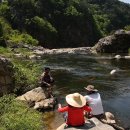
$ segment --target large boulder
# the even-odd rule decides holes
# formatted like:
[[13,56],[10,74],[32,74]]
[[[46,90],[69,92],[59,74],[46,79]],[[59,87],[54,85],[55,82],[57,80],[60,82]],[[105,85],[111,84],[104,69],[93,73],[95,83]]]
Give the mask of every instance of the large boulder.
[[20,96],[15,99],[27,102],[32,107],[35,109],[44,109],[42,110],[50,108],[54,108],[54,107],[56,103],[55,98],[51,98],[47,99],[46,98],[44,91],[41,87],[37,87],[39,88],[36,88],[27,92],[21,96]]
[[115,130],[112,126],[105,124],[104,124],[101,122],[96,118],[92,118],[86,122],[84,126],[78,127],[66,127],[66,124],[65,123],[63,124],[58,128],[56,129],[59,130]]
[[93,47],[92,46],[92,50],[95,50],[96,52],[105,53],[127,53],[129,48],[130,48],[130,31],[118,30],[114,33],[115,34],[106,37],[99,40],[97,44]]
[[14,72],[13,65],[8,59],[4,58],[1,56],[0,57],[0,96],[4,96],[2,95],[7,94],[13,92],[15,86],[14,83]]

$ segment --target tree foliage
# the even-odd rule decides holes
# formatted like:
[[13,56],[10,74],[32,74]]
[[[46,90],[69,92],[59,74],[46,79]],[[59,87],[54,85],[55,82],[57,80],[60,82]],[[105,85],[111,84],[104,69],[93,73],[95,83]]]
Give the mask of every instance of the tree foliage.
[[118,29],[123,28],[128,25],[130,25],[130,5],[121,2],[117,0],[8,0],[0,5],[0,16],[6,18],[11,25],[13,29],[18,30],[22,33],[26,32],[39,41],[40,45],[51,48],[64,47],[90,46],[92,46],[97,40],[103,36],[107,35],[114,30]]

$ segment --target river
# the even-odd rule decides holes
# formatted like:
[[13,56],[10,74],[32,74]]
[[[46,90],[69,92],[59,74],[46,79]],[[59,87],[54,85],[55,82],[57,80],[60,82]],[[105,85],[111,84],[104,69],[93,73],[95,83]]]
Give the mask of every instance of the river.
[[[52,70],[52,74],[55,79],[55,83],[56,85],[54,88],[54,92],[57,97],[59,102],[65,105],[65,97],[66,95],[71,93],[78,92],[84,95],[86,94],[84,87],[88,85],[88,84],[92,84],[98,89],[101,94],[101,95],[103,102],[104,110],[112,112],[118,120],[119,124],[120,124],[126,128],[130,128],[130,59],[119,59],[121,60],[113,59],[113,55],[109,55],[104,55],[56,55],[43,57],[47,60],[46,61],[45,66],[49,66]],[[46,130],[56,130],[57,127],[64,122],[63,117],[62,119],[62,114],[58,113],[57,109],[53,112],[46,112],[43,114],[43,118],[46,128]],[[110,71],[114,69],[118,70],[116,71],[118,72],[114,75],[110,75]]]

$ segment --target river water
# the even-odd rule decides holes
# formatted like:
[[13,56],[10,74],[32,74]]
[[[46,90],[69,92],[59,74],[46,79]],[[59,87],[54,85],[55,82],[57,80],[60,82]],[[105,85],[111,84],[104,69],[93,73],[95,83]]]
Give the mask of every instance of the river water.
[[[65,105],[65,97],[66,95],[71,93],[78,92],[84,95],[86,94],[84,87],[90,84],[93,84],[99,91],[101,95],[103,102],[104,110],[112,112],[118,120],[119,123],[126,128],[130,128],[130,59],[121,59],[119,60],[115,59],[114,60],[112,55],[89,55],[55,55],[53,56],[47,56],[43,58],[47,60],[46,61],[45,66],[49,66],[52,70],[52,74],[55,79],[55,83],[56,85],[54,88],[54,92],[59,102]],[[46,128],[46,130],[56,130],[56,128],[64,122],[63,117],[62,119],[62,114],[58,113],[56,107],[56,110],[52,112],[47,112],[43,114],[43,118]],[[110,75],[110,71],[114,69],[118,70],[116,71],[118,72],[114,75]]]

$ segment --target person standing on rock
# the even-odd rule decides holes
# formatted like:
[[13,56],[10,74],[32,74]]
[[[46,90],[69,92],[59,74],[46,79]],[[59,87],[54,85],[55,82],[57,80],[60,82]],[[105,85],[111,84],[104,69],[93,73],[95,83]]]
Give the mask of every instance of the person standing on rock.
[[50,98],[53,97],[52,90],[53,85],[54,81],[55,80],[51,77],[50,72],[50,68],[49,67],[45,67],[44,71],[41,76],[40,78],[40,82],[41,86],[45,93],[46,97],[46,98]]
[[58,111],[61,112],[67,112],[66,119],[66,124],[69,126],[73,126],[73,127],[77,126],[81,126],[84,125],[85,121],[84,116],[84,111],[90,112],[91,110],[91,108],[87,106],[86,105],[86,101],[85,97],[78,93],[73,93],[75,94],[70,94],[66,96],[66,101],[68,105],[64,107],[62,107],[60,103],[58,106]]
[[102,101],[99,93],[97,89],[95,89],[93,85],[87,85],[89,86],[85,87],[86,92],[87,90],[87,95],[85,97],[88,102],[87,101],[88,104],[92,109],[91,113],[87,116],[89,117],[95,117],[99,119],[99,120],[104,116],[104,112],[102,104]]

